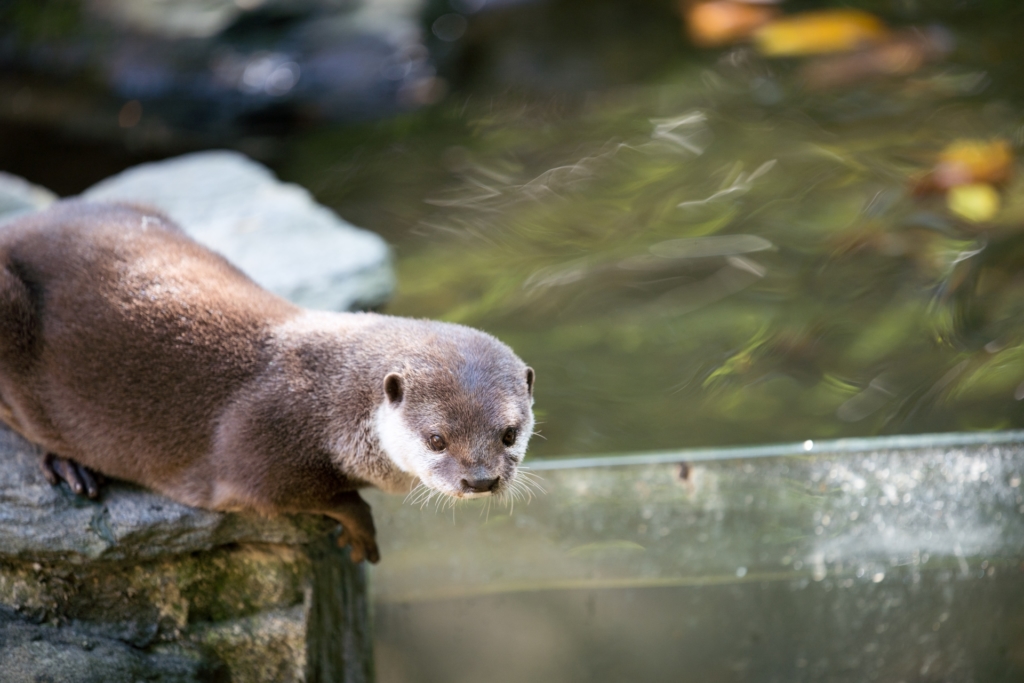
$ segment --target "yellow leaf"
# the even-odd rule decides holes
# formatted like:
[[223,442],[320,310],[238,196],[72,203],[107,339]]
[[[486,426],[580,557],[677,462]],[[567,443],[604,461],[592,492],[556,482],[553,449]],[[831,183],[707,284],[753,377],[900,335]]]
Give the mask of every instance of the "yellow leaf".
[[725,0],[714,0],[691,5],[686,10],[686,18],[689,35],[695,44],[705,47],[721,45],[748,38],[753,31],[776,16],[779,12],[775,7],[766,5],[756,5]]
[[983,183],[955,186],[947,193],[947,205],[952,212],[971,222],[983,222],[991,220],[998,212],[1000,208],[1000,198],[998,193],[991,185]]
[[940,187],[947,188],[975,183],[999,183],[1007,180],[1012,170],[1013,155],[1008,140],[998,139],[989,141],[964,139],[955,141],[946,147],[941,153],[934,174],[936,184]]
[[887,38],[888,32],[882,21],[873,15],[857,10],[825,10],[798,14],[771,22],[758,29],[754,35],[757,48],[763,55],[779,57],[850,51],[869,44],[877,43]]

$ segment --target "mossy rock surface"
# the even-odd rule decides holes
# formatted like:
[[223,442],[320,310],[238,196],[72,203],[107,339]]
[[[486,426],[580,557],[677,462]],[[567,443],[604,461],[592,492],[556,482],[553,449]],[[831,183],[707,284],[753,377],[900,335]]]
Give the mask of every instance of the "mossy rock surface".
[[269,519],[188,508],[141,489],[116,482],[107,486],[100,501],[87,501],[73,495],[66,487],[52,487],[40,474],[38,449],[7,430],[0,429],[0,662],[4,662],[2,680],[116,683],[132,681],[365,681],[373,679],[365,573],[332,544],[333,523],[310,515]]

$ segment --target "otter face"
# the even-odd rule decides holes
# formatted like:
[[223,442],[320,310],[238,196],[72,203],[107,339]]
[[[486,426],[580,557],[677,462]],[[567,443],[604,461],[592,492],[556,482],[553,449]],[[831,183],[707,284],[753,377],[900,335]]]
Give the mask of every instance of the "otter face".
[[418,478],[429,488],[454,498],[472,498],[515,492],[519,464],[524,457],[535,423],[531,412],[534,371],[518,362],[513,372],[505,368],[462,368],[460,372],[390,373],[383,380],[384,398],[376,414],[376,430],[382,449],[399,469]]

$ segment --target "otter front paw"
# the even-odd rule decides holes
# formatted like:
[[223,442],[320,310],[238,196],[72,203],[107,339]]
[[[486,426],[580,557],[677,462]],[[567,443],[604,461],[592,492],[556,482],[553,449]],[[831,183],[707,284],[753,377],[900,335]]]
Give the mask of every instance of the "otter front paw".
[[53,485],[57,485],[62,481],[66,482],[75,494],[86,496],[91,499],[96,499],[99,495],[100,486],[103,481],[102,475],[96,473],[72,460],[58,456],[52,453],[47,453],[41,461],[41,468],[46,479]]
[[338,547],[351,546],[350,559],[356,563],[366,560],[376,564],[379,560],[380,555],[375,536],[375,527],[369,505],[363,500],[356,491],[343,491],[337,493],[332,500],[328,510],[321,509],[322,513],[342,524],[342,529],[337,539]]
[[368,530],[351,528],[344,524],[337,540],[338,547],[350,546],[350,558],[353,563],[359,563],[365,559],[374,564],[379,563],[380,555],[373,529]]

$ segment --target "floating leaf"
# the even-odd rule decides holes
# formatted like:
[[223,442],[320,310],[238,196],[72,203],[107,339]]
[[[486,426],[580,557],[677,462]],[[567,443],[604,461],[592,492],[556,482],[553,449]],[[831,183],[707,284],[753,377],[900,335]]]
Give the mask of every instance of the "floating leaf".
[[1012,171],[1013,153],[1007,140],[999,139],[989,141],[964,139],[955,141],[945,148],[940,155],[938,164],[934,173],[935,183],[942,188],[948,188],[976,183],[1001,183],[1008,179]]
[[776,17],[778,13],[774,7],[760,4],[752,4],[722,0],[692,4],[685,10],[686,22],[689,36],[694,43],[703,47],[709,47],[727,44],[748,38],[759,27]]
[[873,15],[857,10],[824,10],[799,14],[773,21],[757,29],[754,35],[756,46],[761,53],[767,56],[779,57],[844,52],[882,41],[887,38],[888,32],[882,21]]
[[1000,207],[1000,198],[998,193],[991,185],[984,183],[967,184],[952,188],[947,195],[947,205],[952,212],[972,222],[983,222],[991,220],[998,212]]

